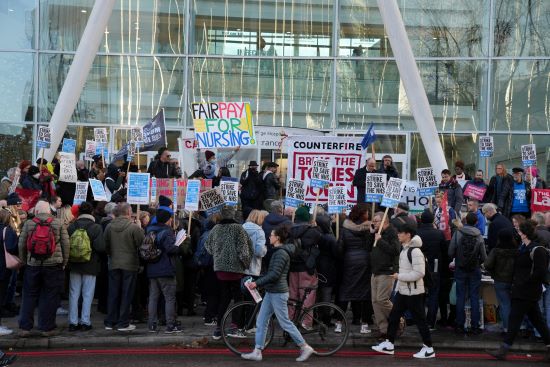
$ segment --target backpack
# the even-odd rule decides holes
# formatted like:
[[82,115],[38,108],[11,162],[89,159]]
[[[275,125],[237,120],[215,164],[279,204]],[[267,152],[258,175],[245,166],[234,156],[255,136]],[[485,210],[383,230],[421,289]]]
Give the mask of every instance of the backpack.
[[550,249],[547,248],[543,246],[535,246],[530,252],[530,258],[532,262],[531,272],[530,275],[532,276],[534,269],[534,263],[533,259],[534,255],[534,251],[538,248],[541,248],[545,250],[545,255],[546,253],[548,263],[547,270],[545,276],[543,280],[543,284],[548,285],[550,285]]
[[45,220],[42,220],[36,217],[31,220],[36,224],[35,229],[31,232],[27,238],[26,244],[27,250],[32,258],[43,261],[52,256],[56,248],[56,243],[54,233],[51,224],[55,218],[50,217]]
[[[295,247],[295,251],[294,254],[291,258],[293,262],[302,262],[304,263],[308,273],[312,276],[315,272],[317,260],[320,253],[318,243],[307,244],[303,244],[302,239],[298,237],[299,238],[294,238],[293,242]],[[304,233],[304,234],[311,229],[315,230],[315,227],[309,226],[309,227]],[[321,235],[318,231],[318,236],[315,242],[320,241]]]
[[70,238],[70,242],[69,261],[75,263],[82,263],[90,261],[92,251],[91,242],[86,229],[82,228],[78,228],[71,234]]
[[462,233],[461,241],[457,250],[457,257],[459,261],[457,262],[458,266],[462,271],[466,272],[470,272],[476,269],[479,265],[478,257],[479,257],[478,243],[477,236],[474,236]]
[[207,267],[213,265],[213,257],[207,251],[205,247],[206,241],[209,235],[209,231],[203,233],[199,240],[197,245],[197,249],[193,256],[193,264],[198,267]]
[[[432,275],[432,272],[429,266],[428,261],[424,254],[422,253],[425,263],[425,273],[423,279],[425,293],[427,293],[429,289],[433,287],[434,283]],[[409,247],[407,251],[407,257],[412,266],[412,252],[415,247]],[[415,290],[416,288],[416,282],[415,280],[414,284]]]
[[152,231],[147,233],[142,243],[139,248],[139,255],[145,262],[150,263],[154,263],[160,260],[162,252],[156,245],[157,238],[159,233]]

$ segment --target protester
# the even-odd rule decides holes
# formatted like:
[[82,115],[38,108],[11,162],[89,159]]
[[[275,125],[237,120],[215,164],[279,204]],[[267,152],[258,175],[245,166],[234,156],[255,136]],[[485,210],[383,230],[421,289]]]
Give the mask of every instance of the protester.
[[213,178],[212,185],[213,187],[217,187],[220,186],[221,182],[224,177],[227,178],[231,178],[231,174],[228,168],[226,167],[220,167],[218,171],[218,175]]
[[462,182],[471,180],[471,176],[465,173],[464,168],[465,170],[465,165],[463,161],[459,160],[455,162],[455,175],[453,175],[453,178],[458,182]]
[[366,160],[365,166],[358,169],[355,172],[352,184],[356,187],[357,193],[357,203],[365,203],[366,181],[366,173],[378,173],[376,166],[376,160],[371,157]]
[[516,214],[520,214],[526,218],[530,218],[530,207],[529,207],[531,199],[531,184],[523,179],[524,170],[520,167],[512,168],[513,176],[513,186],[508,186],[503,191],[503,196],[504,198],[503,203],[499,204],[499,208],[502,208],[503,215],[510,218]]
[[409,215],[409,205],[403,202],[400,202],[396,208],[395,207],[394,214],[390,222],[394,228],[398,231],[401,226],[406,224],[411,226],[416,229],[417,225],[417,220]]
[[276,174],[277,170],[279,166],[276,162],[268,162],[266,168],[263,173],[263,177],[264,195],[263,200],[275,200],[279,199],[280,194],[281,184],[279,178]]
[[21,185],[23,189],[30,189],[40,191],[42,190],[42,185],[41,185],[39,180],[40,176],[39,168],[35,166],[30,166],[28,170],[28,173],[22,177],[21,181]]
[[529,182],[531,184],[531,188],[534,189],[547,189],[548,187],[546,181],[541,178],[538,174],[538,168],[534,166],[530,166],[532,167],[527,167],[525,171],[525,181]]
[[507,218],[498,212],[497,211],[497,206],[492,203],[488,203],[483,206],[482,211],[484,215],[489,222],[488,234],[487,239],[487,246],[489,251],[496,247],[498,239],[498,235],[501,230],[505,228],[513,228],[512,222]]
[[[448,240],[450,240],[452,232],[454,232],[453,220],[457,218],[457,214],[453,207],[447,205],[447,209],[444,213],[443,209],[444,192],[436,192],[435,197],[435,206],[433,211],[435,219],[434,218],[434,223],[437,228],[441,230],[445,233],[447,233],[446,238]],[[445,216],[449,219],[444,220]]]
[[245,270],[245,274],[256,277],[260,275],[262,267],[262,259],[267,253],[265,234],[261,226],[263,223],[265,218],[268,214],[267,211],[252,210],[243,226],[251,240],[254,249],[253,256],[250,263],[250,267]]
[[495,168],[496,174],[492,177],[491,177],[485,197],[487,202],[495,204],[500,212],[504,212],[504,208],[509,206],[512,204],[508,202],[510,199],[509,193],[513,191],[513,179],[511,175],[507,173],[505,165],[501,163],[498,163]]
[[318,208],[316,223],[322,234],[321,238],[318,245],[319,249],[319,255],[317,259],[317,272],[325,278],[323,282],[319,282],[317,292],[317,302],[332,302],[333,293],[337,288],[340,283],[340,278],[341,270],[338,265],[341,257],[341,248],[339,245],[332,229],[331,217]]
[[121,202],[125,200],[126,192],[124,185],[126,177],[126,172],[121,170],[116,164],[112,163],[107,167],[107,174],[105,180],[105,190],[107,195],[107,199],[116,203]]
[[15,178],[16,172],[17,167],[13,167],[9,169],[8,170],[6,176],[1,179],[0,186],[0,200],[6,200],[8,196],[9,192],[10,189]]
[[[4,251],[0,250],[0,301],[6,300],[8,291],[14,271],[7,268],[4,250],[13,255],[18,255],[18,237],[16,231],[10,226],[11,212],[5,208],[0,208],[0,235],[2,246]],[[0,336],[5,335],[10,335],[14,331],[4,326],[0,326]],[[0,316],[6,317],[5,312],[10,310],[2,309]],[[0,366],[1,364],[1,358],[0,360]]]
[[[478,188],[485,189],[485,194],[481,202],[484,203],[488,201],[487,198],[487,189],[488,187],[484,180],[483,175],[484,174],[482,170],[477,170],[473,179],[465,183],[464,190],[465,193],[469,185],[474,186]],[[469,198],[470,197],[464,196],[464,199],[468,200]]]
[[486,230],[486,219],[483,214],[481,210],[479,208],[479,201],[475,199],[469,199],[467,203],[468,212],[476,214],[477,218],[476,228],[478,228],[481,234],[484,235]]
[[241,174],[240,178],[241,190],[241,202],[243,210],[243,218],[247,217],[251,210],[256,209],[263,209],[263,202],[262,195],[264,190],[262,178],[258,171],[258,165],[255,160],[250,162],[247,170]]
[[62,201],[60,197],[54,195],[49,199],[51,213],[53,216],[57,216],[57,212],[63,205]]
[[463,201],[463,195],[462,188],[459,183],[455,179],[451,177],[451,173],[448,169],[444,169],[441,173],[441,181],[439,185],[439,191],[444,193],[447,192],[447,198],[449,207],[453,208],[456,213],[460,213]]
[[545,218],[544,213],[538,212],[533,213],[531,218],[537,225],[535,231],[538,240],[536,241],[546,248],[550,248],[550,233],[549,228],[545,226]]
[[396,178],[400,178],[399,173],[396,168],[393,164],[393,158],[389,155],[384,155],[382,161],[382,163],[379,169],[379,172],[387,174],[388,179],[392,177]]
[[171,158],[170,151],[165,147],[161,147],[158,151],[158,153],[150,164],[146,173],[150,173],[152,177],[161,178],[180,178],[182,174],[178,171],[176,166],[170,162]]

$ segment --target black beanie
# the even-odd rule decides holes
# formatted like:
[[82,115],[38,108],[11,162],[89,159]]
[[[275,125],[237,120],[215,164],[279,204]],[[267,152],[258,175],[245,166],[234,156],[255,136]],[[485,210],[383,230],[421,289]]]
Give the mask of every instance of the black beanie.
[[172,200],[171,200],[167,197],[163,195],[160,195],[159,198],[159,206],[161,206],[170,207],[172,204]]
[[156,215],[157,223],[165,224],[166,223],[170,220],[171,216],[171,215],[168,211],[160,209],[161,210],[157,210]]

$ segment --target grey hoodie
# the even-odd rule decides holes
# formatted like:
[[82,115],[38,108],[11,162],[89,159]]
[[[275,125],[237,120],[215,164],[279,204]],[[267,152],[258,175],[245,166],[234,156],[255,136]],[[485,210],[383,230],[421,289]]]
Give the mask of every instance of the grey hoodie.
[[479,264],[483,263],[487,257],[484,240],[478,228],[469,225],[465,225],[464,227],[456,231],[453,236],[450,243],[448,253],[450,259],[455,258],[455,264],[457,268],[460,267],[459,247],[461,243],[462,239],[464,235],[468,235],[477,237],[479,253]]

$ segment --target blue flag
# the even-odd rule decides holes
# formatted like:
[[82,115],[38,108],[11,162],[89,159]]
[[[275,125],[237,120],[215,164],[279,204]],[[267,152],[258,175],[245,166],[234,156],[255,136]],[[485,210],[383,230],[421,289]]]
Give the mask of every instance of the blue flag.
[[373,143],[376,139],[376,135],[374,129],[374,123],[371,123],[370,127],[369,128],[363,138],[361,142],[361,145],[363,149],[367,149],[368,146]]

